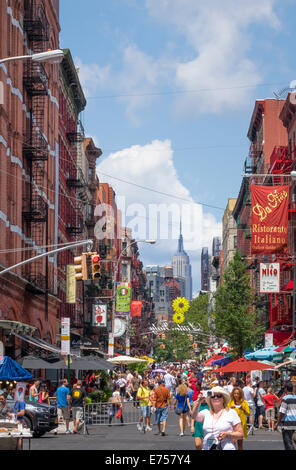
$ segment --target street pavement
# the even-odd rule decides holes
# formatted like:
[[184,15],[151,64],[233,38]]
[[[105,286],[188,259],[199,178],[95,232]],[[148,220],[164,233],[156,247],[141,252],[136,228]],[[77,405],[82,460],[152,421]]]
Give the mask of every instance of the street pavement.
[[[157,433],[157,426],[153,424],[153,430],[146,433],[140,433],[137,429],[136,424],[117,425],[107,426],[88,426],[88,434],[83,434],[81,429],[81,434],[77,435],[72,434],[68,435],[64,434],[65,429],[60,428],[59,434],[47,433],[42,437],[37,439],[33,439],[31,443],[31,450],[44,450],[48,451],[53,450],[111,450],[126,451],[130,450],[163,451],[195,451],[194,439],[187,427],[184,437],[179,436],[178,416],[170,410],[167,425],[167,431],[165,436],[154,435]],[[254,435],[249,435],[244,442],[244,449],[249,451],[260,450],[267,451],[284,450],[281,433],[255,429]]]

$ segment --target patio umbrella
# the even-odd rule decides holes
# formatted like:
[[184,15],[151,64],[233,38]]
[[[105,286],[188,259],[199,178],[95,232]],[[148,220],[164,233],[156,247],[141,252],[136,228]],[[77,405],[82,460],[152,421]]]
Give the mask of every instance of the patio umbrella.
[[[73,357],[72,355],[70,362],[70,369],[81,370],[109,370],[114,368],[114,364],[101,358],[85,356],[86,357]],[[68,364],[67,360],[59,360],[59,361],[52,363],[50,368],[52,369],[63,370],[68,369]]]
[[32,379],[32,374],[29,372],[15,361],[9,357],[7,356],[0,356],[0,380],[16,380],[14,381],[20,380],[20,381],[24,380],[28,380]]
[[219,354],[217,354],[213,356],[206,360],[204,364],[205,367],[208,366],[212,365],[213,361],[220,359],[226,358],[224,357],[226,356]]
[[213,361],[212,360],[212,365],[215,365],[224,366],[231,362],[233,361],[231,360],[233,360],[231,355],[230,355],[228,356],[227,356],[223,358]]
[[55,369],[55,368],[52,363],[50,363],[40,358],[37,358],[33,356],[26,356],[22,358],[21,358],[19,362],[24,368],[33,369],[31,370],[46,369]]
[[219,373],[238,372],[246,372],[254,370],[258,370],[275,369],[269,365],[264,364],[261,362],[257,362],[243,357],[233,362],[232,362],[225,366],[219,369],[218,369],[214,371]]
[[113,358],[108,360],[110,362],[114,364],[123,364],[140,363],[146,363],[147,361],[145,360],[129,356],[125,356],[123,355],[121,356],[117,356]]
[[278,362],[282,360],[283,356],[283,354],[276,351],[277,347],[278,346],[270,346],[272,347],[265,348],[249,353],[244,356],[246,359],[257,360],[267,360],[275,362]]
[[154,369],[152,372],[152,374],[160,373],[165,374],[166,372],[166,370],[162,369]]

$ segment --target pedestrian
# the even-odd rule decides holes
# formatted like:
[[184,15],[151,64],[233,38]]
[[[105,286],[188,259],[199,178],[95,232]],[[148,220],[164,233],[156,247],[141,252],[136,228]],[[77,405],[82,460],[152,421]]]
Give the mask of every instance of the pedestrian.
[[[63,379],[59,388],[56,390],[55,395],[57,398],[57,406],[59,418],[59,421],[62,417],[65,421],[66,425],[66,434],[71,434],[71,432],[69,428],[70,418],[70,399],[71,401],[70,391],[67,385],[68,383],[66,379]],[[56,435],[57,431],[55,431]]]
[[241,421],[243,430],[243,439],[242,439],[238,439],[237,443],[238,447],[238,450],[243,450],[243,440],[247,438],[248,431],[247,430],[247,417],[249,417],[250,413],[249,407],[247,401],[245,400],[243,391],[239,386],[235,386],[232,391],[230,396],[230,400],[227,406],[231,409],[234,409],[237,413]]
[[155,422],[158,427],[158,431],[157,435],[165,436],[166,424],[168,416],[168,408],[171,397],[169,390],[165,386],[164,381],[160,380],[157,387],[154,391],[153,404],[153,408],[155,408]]
[[151,400],[150,402],[151,391],[149,387],[148,379],[143,379],[137,393],[137,398],[140,404],[140,410],[141,414],[140,417],[140,421],[137,425],[137,429],[141,432],[142,431],[152,431],[152,427],[150,426],[151,410]]
[[255,401],[256,405],[255,422],[255,427],[259,427],[259,429],[263,429],[263,419],[265,415],[265,406],[263,398],[266,393],[263,387],[263,381],[259,381],[259,382],[255,387]]
[[124,424],[123,421],[122,404],[122,400],[120,394],[120,388],[117,384],[117,386],[115,386],[114,390],[110,399],[111,407],[108,412],[109,416],[109,421],[108,425],[111,426],[112,418],[119,415],[119,418],[122,426]]
[[165,383],[165,387],[169,389],[171,396],[173,395],[174,391],[175,381],[175,377],[168,371],[167,371],[163,379]]
[[244,397],[248,404],[250,412],[249,419],[249,423],[253,431],[255,412],[255,407],[256,409],[255,403],[254,396],[255,398],[255,393],[253,388],[251,385],[251,381],[250,377],[246,379],[246,384],[243,388],[243,391]]
[[274,429],[277,430],[278,426],[281,426],[283,442],[284,444],[285,450],[295,450],[295,446],[293,443],[293,433],[295,436],[296,426],[296,396],[293,384],[292,382],[288,382],[285,387],[286,395],[282,399],[281,406],[280,406],[278,418],[276,423]]
[[36,379],[29,389],[29,401],[34,402],[38,402],[39,400],[39,392],[38,388],[40,384],[40,380],[38,379]]
[[78,435],[79,431],[79,427],[80,423],[83,419],[83,407],[85,406],[86,400],[86,393],[84,389],[82,387],[82,381],[78,380],[76,384],[74,384],[74,386],[70,393],[71,398],[72,416],[74,422],[74,426],[73,433]]
[[49,395],[48,390],[46,384],[42,384],[40,387],[39,397],[38,399],[39,403],[44,403],[48,404],[50,402],[48,401]]
[[[203,424],[204,423],[195,421],[192,417],[192,414],[194,410],[195,405],[195,401],[196,403],[198,399],[194,400],[191,412],[191,427],[192,437],[194,437],[195,444],[196,450],[202,450],[203,439],[204,437],[203,428]],[[200,396],[199,407],[198,412],[203,411],[201,410],[208,409],[209,411],[209,406],[206,400],[207,395],[207,391],[204,389],[200,391]]]
[[204,434],[203,447],[204,450],[212,450],[216,447],[221,448],[221,450],[236,450],[233,440],[243,439],[243,430],[240,418],[239,417],[235,410],[229,409],[227,405],[231,396],[222,388],[216,385],[210,392],[206,399],[209,406],[209,410],[206,409],[198,412],[201,401],[201,396],[195,403],[194,409],[192,415],[193,419],[203,423],[203,430]]
[[120,389],[120,395],[122,399],[123,401],[126,395],[126,388],[127,382],[125,378],[124,374],[121,374],[119,378],[116,383],[116,385],[118,385]]
[[233,376],[232,376],[229,381],[229,383],[230,384],[226,385],[225,389],[229,394],[230,395],[233,389],[236,384],[236,378]]
[[179,416],[179,420],[180,436],[184,436],[184,434],[186,426],[186,418],[188,414],[189,409],[187,400],[188,398],[188,389],[187,385],[184,383],[180,385],[179,385],[176,391],[174,406],[176,414]]
[[278,396],[273,393],[272,388],[273,387],[268,387],[267,392],[267,394],[263,396],[263,400],[265,405],[266,418],[268,425],[268,431],[270,432],[274,431],[275,417],[275,402],[279,402],[280,400]]
[[138,408],[139,406],[139,402],[137,399],[137,393],[140,386],[141,380],[139,376],[138,371],[135,371],[134,375],[131,381],[131,387],[133,399],[133,406]]

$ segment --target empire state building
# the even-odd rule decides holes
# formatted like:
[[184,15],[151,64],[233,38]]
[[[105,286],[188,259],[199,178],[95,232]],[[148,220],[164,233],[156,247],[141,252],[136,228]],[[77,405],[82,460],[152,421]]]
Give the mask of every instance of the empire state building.
[[172,258],[173,276],[177,278],[183,278],[185,286],[184,291],[186,299],[190,301],[192,300],[192,276],[190,260],[188,254],[184,251],[182,231],[182,225],[180,221],[180,234],[178,242],[178,250]]

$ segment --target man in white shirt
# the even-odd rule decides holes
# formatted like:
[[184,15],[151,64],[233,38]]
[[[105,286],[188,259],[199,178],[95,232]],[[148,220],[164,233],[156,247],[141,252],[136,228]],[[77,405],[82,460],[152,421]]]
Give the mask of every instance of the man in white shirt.
[[251,385],[251,381],[249,378],[246,382],[246,384],[244,388],[243,386],[243,391],[245,399],[247,402],[249,406],[250,412],[249,422],[252,427],[254,423],[255,411],[256,410],[254,398],[255,394],[253,387]]
[[235,377],[231,377],[229,383],[225,388],[226,390],[229,394],[230,395],[232,391],[236,384],[236,379]]
[[167,371],[163,378],[165,383],[165,387],[169,389],[171,395],[173,394],[175,382],[175,379],[173,375],[171,375],[169,371]]

